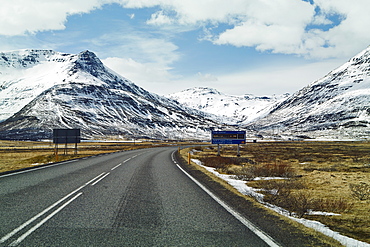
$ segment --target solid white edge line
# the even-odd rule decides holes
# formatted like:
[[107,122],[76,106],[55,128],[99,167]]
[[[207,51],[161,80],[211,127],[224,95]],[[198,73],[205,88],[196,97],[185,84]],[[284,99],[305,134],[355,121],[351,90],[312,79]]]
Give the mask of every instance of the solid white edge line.
[[82,192],[80,192],[53,212],[37,224],[31,228],[25,233],[16,240],[12,242],[9,246],[16,246],[21,242],[28,236],[33,232],[36,230],[47,221],[50,219],[65,207],[80,196],[81,194],[82,196]]
[[110,174],[109,172],[107,173],[103,176],[101,177],[93,183],[90,185],[93,186],[95,185],[103,179]]
[[246,219],[220,199],[203,185],[197,180],[189,174],[181,167],[178,165],[173,156],[176,151],[174,151],[171,156],[173,161],[180,170],[186,175],[203,190],[230,213],[244,225],[254,233],[267,244],[272,247],[277,247],[281,246],[277,244],[273,239],[273,238],[268,235],[254,225],[253,223]]

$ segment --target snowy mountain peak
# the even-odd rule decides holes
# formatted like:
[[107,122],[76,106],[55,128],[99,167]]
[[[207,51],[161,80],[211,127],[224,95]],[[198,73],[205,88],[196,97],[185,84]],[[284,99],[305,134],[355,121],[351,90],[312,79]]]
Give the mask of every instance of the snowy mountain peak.
[[182,91],[180,94],[188,94],[205,95],[219,95],[223,94],[221,93],[215,89],[207,87],[193,87],[195,88],[190,88]]
[[85,51],[78,54],[67,54],[46,50],[24,50],[0,54],[0,138],[50,138],[53,128],[80,128],[86,137],[96,136],[117,135],[129,137],[170,138],[208,136],[208,129],[219,124],[217,117],[193,109],[187,108],[172,100],[150,93],[109,69],[101,61],[93,52]]
[[8,68],[24,68],[32,66],[40,62],[41,61],[49,60],[51,56],[53,56],[57,53],[51,50],[30,50],[26,49],[24,50],[14,51],[8,52],[4,52],[0,53],[0,67],[2,70]]
[[193,88],[187,89],[180,92],[168,95],[168,97],[177,101],[189,107],[226,118],[232,118],[236,122],[249,122],[265,113],[266,110],[276,102],[287,97],[289,95],[275,96],[255,96],[251,94],[247,94],[243,96],[237,96],[227,95],[216,90],[216,89],[205,87],[197,87]]

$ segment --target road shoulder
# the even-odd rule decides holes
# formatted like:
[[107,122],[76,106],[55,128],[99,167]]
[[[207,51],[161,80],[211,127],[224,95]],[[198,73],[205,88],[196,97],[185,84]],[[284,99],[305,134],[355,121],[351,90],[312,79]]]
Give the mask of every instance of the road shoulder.
[[253,199],[239,193],[238,191],[221,179],[217,177],[198,166],[193,164],[188,164],[177,151],[175,154],[175,158],[178,164],[187,172],[223,201],[244,217],[255,224],[260,229],[276,240],[281,246],[307,246],[341,246],[339,242],[320,233],[312,229],[302,226],[302,225],[276,213],[264,207]]

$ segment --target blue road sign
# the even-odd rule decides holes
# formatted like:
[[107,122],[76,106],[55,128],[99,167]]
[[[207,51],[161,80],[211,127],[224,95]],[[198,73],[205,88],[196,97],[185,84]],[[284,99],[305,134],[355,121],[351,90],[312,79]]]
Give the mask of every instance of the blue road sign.
[[245,144],[246,142],[246,131],[212,131],[212,144]]

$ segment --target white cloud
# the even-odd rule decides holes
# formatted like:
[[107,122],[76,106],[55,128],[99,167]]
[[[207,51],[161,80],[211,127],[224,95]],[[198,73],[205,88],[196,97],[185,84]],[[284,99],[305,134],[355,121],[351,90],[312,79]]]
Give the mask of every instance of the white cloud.
[[86,40],[87,43],[92,44],[102,54],[101,57],[118,57],[131,58],[142,63],[148,64],[150,63],[159,65],[162,67],[167,67],[174,62],[180,59],[181,55],[178,51],[178,46],[177,46],[165,37],[154,37],[149,33],[128,29],[130,30],[125,30],[116,32],[103,34],[102,36],[92,39]]
[[[215,29],[214,33],[208,34],[209,40],[219,45],[228,45],[253,47],[261,51],[270,51],[274,53],[296,54],[308,57],[321,58],[350,56],[364,48],[370,43],[370,33],[368,29],[370,18],[368,11],[370,4],[369,0],[358,0],[354,1],[342,0],[313,0],[314,4],[301,0],[231,0],[227,1],[223,0],[89,0],[18,0],[6,1],[2,0],[0,11],[0,35],[21,35],[49,30],[64,30],[68,16],[83,13],[87,13],[106,4],[117,3],[126,8],[139,8],[158,7],[162,10],[153,13],[147,24],[160,26],[179,25],[185,30],[184,26],[195,28],[225,24],[229,25],[228,29]],[[344,17],[340,23],[334,22],[330,18],[336,15]],[[312,29],[312,25],[317,25],[317,29]]]
[[157,63],[142,63],[135,60],[131,58],[125,59],[126,58],[110,57],[102,60],[103,63],[117,73],[125,77],[133,82],[137,85],[151,92],[163,95],[175,92],[177,92],[182,84],[186,89],[186,86],[191,85],[186,81],[181,81],[181,79],[173,76],[170,72],[171,68]]
[[134,19],[135,18],[135,14],[133,13],[134,14],[130,14],[128,15],[130,19]]
[[150,18],[147,22],[147,24],[154,25],[168,25],[173,23],[173,20],[169,17],[163,14],[163,11],[159,11],[151,15],[151,20]]
[[103,61],[110,68],[131,80],[138,85],[152,92],[163,95],[181,91],[193,87],[209,87],[214,88],[222,92],[233,95],[254,94],[259,96],[266,95],[289,93],[294,93],[302,88],[326,75],[330,71],[343,64],[347,60],[339,59],[335,59],[318,62],[302,64],[271,64],[262,68],[250,70],[246,70],[227,74],[211,74],[198,72],[197,74],[188,77],[174,78],[169,72],[168,68],[148,63],[139,63],[131,59],[109,58]]
[[71,15],[81,13],[87,13],[94,9],[99,8],[102,4],[103,0],[91,0],[87,1],[83,0],[16,0],[8,1],[1,1],[0,16],[0,35],[6,35],[10,36],[15,35],[22,35],[28,33],[34,33],[39,31],[54,30],[61,30],[65,28],[65,23],[68,16]]
[[295,93],[296,91],[321,78],[331,71],[343,64],[347,60],[341,59],[332,59],[329,60],[304,64],[272,64],[268,66],[250,71],[245,71],[224,75],[218,75],[218,81],[214,86],[221,91],[226,93],[238,95],[250,93],[257,95],[272,94]]
[[125,59],[126,58],[110,57],[103,60],[102,59],[103,63],[116,72],[129,79],[135,82],[139,83],[158,82],[168,81],[170,77],[168,71],[170,68],[154,63],[141,63],[131,58]]
[[[153,15],[149,23],[165,25],[177,23],[181,25],[192,25],[196,24],[203,27],[207,25],[217,25],[223,23],[230,25],[228,29],[222,30],[217,33],[207,33],[207,38],[216,44],[253,47],[261,51],[270,51],[274,53],[295,54],[313,58],[349,57],[363,49],[370,43],[370,34],[367,30],[370,23],[370,16],[367,12],[370,6],[369,0],[358,0],[354,1],[342,0],[313,0],[313,4],[302,0],[276,0],[272,1],[258,0],[188,0],[184,1],[162,0],[153,1],[147,0],[122,0],[121,2],[124,6],[137,8],[159,6],[164,10]],[[339,22],[335,22],[330,18],[336,15],[344,17]],[[315,24],[317,29],[312,29]],[[211,30],[206,28],[203,30]]]
[[218,78],[215,76],[208,73],[204,74],[200,72],[198,72],[197,75],[199,81],[202,82],[218,81]]

